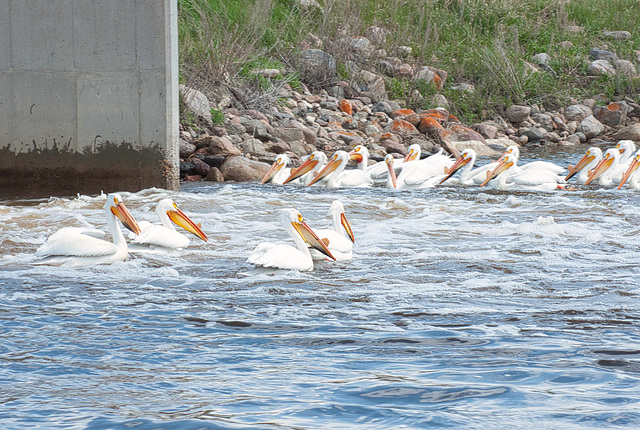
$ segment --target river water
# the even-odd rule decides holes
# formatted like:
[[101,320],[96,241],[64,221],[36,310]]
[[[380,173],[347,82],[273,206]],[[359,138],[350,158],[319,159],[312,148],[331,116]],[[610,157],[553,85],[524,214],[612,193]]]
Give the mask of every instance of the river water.
[[[2,428],[235,429],[544,428],[549,429],[640,428],[640,354],[638,264],[640,228],[640,195],[635,191],[584,187],[576,191],[506,193],[464,186],[395,193],[380,187],[368,189],[311,189],[251,184],[184,183],[180,193],[154,189],[120,195],[137,220],[154,220],[153,208],[160,199],[170,197],[210,235],[208,244],[195,238],[183,253],[136,255],[112,266],[65,268],[32,265],[36,248],[61,226],[105,226],[102,196],[0,202],[0,423]],[[258,270],[245,262],[252,249],[262,240],[289,242],[277,218],[279,208],[297,207],[312,227],[328,227],[328,207],[335,198],[343,202],[356,238],[352,262],[320,262],[312,272]],[[584,148],[557,153],[549,157],[563,164],[578,161]]]

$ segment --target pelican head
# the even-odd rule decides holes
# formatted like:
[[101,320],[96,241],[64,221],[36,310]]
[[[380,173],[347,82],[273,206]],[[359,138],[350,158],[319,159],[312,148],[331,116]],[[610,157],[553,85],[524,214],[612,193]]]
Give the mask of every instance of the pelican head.
[[265,175],[260,183],[263,184],[268,182],[272,180],[279,171],[290,163],[290,159],[289,156],[283,153],[284,154],[279,154],[269,170]]
[[196,224],[185,214],[181,211],[173,200],[169,199],[164,199],[159,202],[156,211],[160,216],[161,212],[166,214],[172,222],[193,234],[206,242],[208,239],[205,233],[201,230],[200,226]]
[[589,184],[594,180],[598,178],[606,171],[610,168],[612,164],[618,160],[620,156],[620,152],[615,148],[609,148],[605,153],[601,161],[591,170],[588,178],[585,183],[585,186]]
[[621,153],[619,154],[630,154],[634,152],[636,148],[636,147],[633,141],[629,140],[621,140],[616,144],[615,148]]
[[105,204],[105,210],[110,210],[122,223],[125,227],[137,235],[141,235],[141,230],[137,222],[125,206],[120,195],[116,193],[112,193],[107,195],[107,200]]
[[471,162],[475,162],[476,157],[476,153],[472,148],[467,148],[462,152],[460,156],[453,165],[449,168],[445,167],[444,172],[446,176],[438,183],[441,184],[448,179],[459,170],[466,165]]
[[590,147],[584,155],[575,166],[568,165],[568,170],[569,172],[565,178],[565,181],[567,181],[593,161],[595,159],[602,159],[602,153],[600,149],[596,147]]
[[413,161],[420,159],[421,153],[421,148],[419,144],[413,144],[408,147],[408,151],[407,154],[404,159],[404,162]]
[[319,163],[323,164],[326,160],[326,156],[323,152],[319,151],[315,151],[309,155],[303,163],[296,169],[292,169],[290,175],[282,184],[285,184],[300,177],[310,171],[314,169]]
[[493,170],[487,173],[486,178],[480,186],[484,186],[491,180],[514,165],[517,158],[516,154],[511,153],[502,155],[501,159]]
[[329,211],[332,217],[339,216],[339,220],[346,233],[351,241],[355,243],[355,241],[351,226],[345,215],[344,207],[341,201],[335,199],[330,206]]
[[515,154],[516,157],[519,158],[520,152],[519,147],[516,145],[511,145],[507,147],[507,148],[500,158],[496,161],[501,162],[506,156],[511,154]]
[[327,164],[316,176],[308,185],[310,186],[325,177],[332,173],[341,166],[343,168],[349,160],[350,156],[344,151],[336,151],[332,157],[329,160]]
[[348,153],[350,159],[355,161],[357,164],[361,163],[365,160],[369,160],[368,159],[370,155],[368,149],[363,145],[357,145],[353,150]]
[[335,258],[329,250],[327,246],[313,231],[307,224],[300,212],[294,209],[283,209],[281,213],[281,218],[284,224],[290,223],[298,234],[306,244],[335,260]]
[[628,168],[622,176],[618,189],[620,189],[637,169],[640,167],[640,151],[639,149],[634,155]]
[[388,169],[388,173],[391,180],[391,184],[394,189],[398,188],[397,185],[397,179],[396,174],[394,168],[394,158],[392,154],[387,154],[384,160],[386,164]]

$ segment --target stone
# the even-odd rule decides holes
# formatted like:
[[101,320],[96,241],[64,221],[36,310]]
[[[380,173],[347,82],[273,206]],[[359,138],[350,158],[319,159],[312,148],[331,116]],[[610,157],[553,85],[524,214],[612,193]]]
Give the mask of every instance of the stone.
[[632,62],[625,60],[616,60],[614,64],[616,71],[620,74],[629,78],[635,78],[638,76],[636,67]]
[[249,154],[253,156],[261,156],[267,153],[264,144],[258,139],[251,138],[245,141],[240,144],[241,148],[242,148],[243,152]]
[[204,176],[206,176],[209,171],[211,167],[205,162],[197,158],[194,157],[189,160],[194,164],[194,172],[199,175]]
[[303,129],[295,127],[277,127],[279,128],[274,128],[273,133],[274,136],[288,143],[293,141],[304,140],[304,133]]
[[236,181],[240,182],[253,181],[260,181],[269,170],[270,168],[270,164],[252,160],[246,157],[240,156],[232,156],[227,159],[220,169],[226,181]]
[[221,155],[225,156],[236,155],[240,155],[241,151],[232,144],[226,136],[221,137],[217,136],[206,136],[193,141],[197,148],[200,145],[207,146],[211,155]]
[[391,32],[383,28],[375,26],[370,26],[365,29],[364,34],[372,43],[378,46],[385,44],[387,36]]
[[593,114],[592,110],[587,106],[583,104],[575,104],[569,106],[565,108],[564,113],[565,118],[569,121],[575,121],[580,122],[585,118]]
[[597,106],[594,111],[594,115],[599,122],[612,127],[623,125],[626,121],[629,110],[629,106],[624,102],[615,102],[609,104],[606,106]]
[[270,151],[276,153],[276,154],[280,154],[291,151],[291,148],[289,144],[283,141],[277,141],[272,144]]
[[212,167],[207,174],[204,180],[207,181],[219,182],[223,182],[224,180],[224,176],[221,171],[217,168],[216,167]]
[[530,107],[518,105],[512,105],[507,108],[505,114],[507,120],[513,123],[519,123],[527,119],[531,111]]
[[604,50],[593,48],[595,49],[590,50],[589,54],[592,59],[597,61],[598,60],[605,60],[611,63],[614,63],[617,58],[616,54],[612,52]]
[[547,53],[540,53],[534,55],[531,60],[534,63],[540,65],[549,65],[551,58]]
[[248,133],[253,137],[263,140],[269,140],[271,137],[267,129],[267,124],[259,119],[254,119],[242,118],[242,124],[245,128],[247,133]]
[[251,74],[259,76],[270,79],[275,78],[281,75],[282,74],[280,70],[276,69],[264,68],[260,69],[252,69],[250,72]]
[[570,41],[566,40],[568,41],[562,41],[560,44],[560,48],[564,50],[568,50],[572,48],[573,48],[574,44]]
[[493,149],[484,142],[476,140],[469,140],[465,141],[461,141],[451,142],[454,147],[460,151],[467,149],[472,149],[476,152],[477,156],[481,156],[496,157],[502,154],[501,153]]
[[207,163],[210,167],[215,168],[213,167],[218,168],[223,164],[227,157],[223,156],[205,156],[202,160]]
[[619,130],[614,134],[613,134],[612,138],[616,140],[632,140],[637,142],[640,141],[640,123],[636,123],[629,126],[624,127]]
[[592,76],[605,75],[616,75],[616,70],[612,63],[606,60],[594,60],[587,68],[587,73]]
[[498,128],[495,126],[490,124],[484,123],[480,123],[475,125],[477,132],[481,134],[485,139],[493,139],[497,136]]
[[599,135],[604,131],[604,125],[597,120],[592,114],[580,122],[577,128],[577,132],[583,132],[586,138],[590,139]]
[[397,47],[398,56],[403,57],[407,57],[411,55],[413,51],[411,47],[402,45]]
[[180,85],[179,90],[183,101],[188,110],[192,112],[196,115],[202,118],[210,124],[212,123],[211,107],[208,98],[201,92],[195,89],[184,85]]
[[631,39],[632,35],[629,31],[604,31],[603,33],[603,37],[608,39],[617,40],[626,40]]
[[400,143],[399,143],[392,139],[383,139],[380,141],[380,145],[386,149],[387,153],[396,153],[404,155],[408,154],[407,153],[407,151],[405,147]]
[[192,174],[195,172],[195,164],[190,161],[181,161],[179,165],[180,175],[181,176]]
[[544,138],[546,131],[546,130],[536,127],[532,127],[532,128],[524,130],[520,132],[520,136],[526,136],[527,138],[527,142],[535,142],[542,141]]
[[185,140],[181,138],[179,140],[179,157],[182,158],[186,158],[193,154],[196,150],[196,146]]

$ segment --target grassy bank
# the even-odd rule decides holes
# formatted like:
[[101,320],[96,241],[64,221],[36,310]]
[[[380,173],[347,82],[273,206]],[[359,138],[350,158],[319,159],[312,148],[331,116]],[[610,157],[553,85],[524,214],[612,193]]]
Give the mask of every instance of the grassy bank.
[[[468,122],[491,117],[513,103],[540,104],[551,108],[567,104],[571,100],[602,95],[604,99],[613,100],[627,96],[637,101],[640,88],[640,81],[620,76],[588,77],[589,51],[593,48],[606,49],[637,65],[640,36],[635,25],[640,14],[640,3],[635,0],[619,0],[612,2],[597,0],[447,0],[416,1],[392,0],[385,2],[374,0],[320,0],[321,9],[300,7],[297,0],[179,0],[179,15],[181,78],[183,82],[201,88],[206,93],[222,83],[237,83],[249,79],[247,66],[275,66],[284,71],[283,77],[295,82],[297,77],[290,61],[295,58],[299,42],[306,40],[311,33],[323,40],[325,49],[338,59],[341,76],[348,79],[348,71],[340,66],[340,51],[332,52],[332,42],[341,37],[362,35],[365,28],[374,25],[390,30],[384,48],[391,54],[398,45],[410,46],[413,54],[405,61],[418,65],[429,65],[446,71],[450,74],[442,92],[448,99],[454,112]],[[426,95],[434,90],[402,79],[388,78],[387,89],[393,97],[406,98],[416,88]],[[551,56],[550,66],[556,73],[531,73],[526,63],[533,55],[544,52]],[[628,30],[633,38],[626,40],[603,39],[603,31]],[[471,93],[453,90],[453,83],[472,83],[477,90]],[[425,98],[417,107],[428,108],[429,98]],[[570,41],[573,46],[562,50],[562,41]]]

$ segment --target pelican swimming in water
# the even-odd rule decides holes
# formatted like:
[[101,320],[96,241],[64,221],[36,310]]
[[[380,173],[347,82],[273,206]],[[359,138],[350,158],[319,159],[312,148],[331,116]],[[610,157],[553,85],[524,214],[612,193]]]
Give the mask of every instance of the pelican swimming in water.
[[253,251],[248,258],[247,262],[260,267],[305,271],[313,270],[313,262],[308,245],[316,249],[330,258],[335,260],[331,252],[306,223],[300,212],[294,209],[282,209],[280,218],[285,230],[295,242],[296,247],[286,244],[276,244],[269,242],[260,243]]
[[139,225],[142,232],[138,235],[132,238],[135,245],[140,246],[130,246],[130,252],[136,252],[156,248],[163,249],[181,249],[185,248],[189,245],[190,241],[188,237],[175,230],[174,223],[206,242],[208,238],[198,225],[197,225],[185,214],[179,209],[174,201],[170,199],[163,199],[158,204],[155,210],[160,219],[161,224],[155,224],[145,221],[141,221]]
[[587,150],[585,154],[578,162],[575,166],[569,165],[568,167],[569,173],[565,176],[565,181],[567,181],[577,174],[577,182],[583,184],[586,182],[589,176],[589,171],[591,170],[602,160],[603,156],[601,149],[597,147],[592,147]]
[[[286,184],[299,178],[300,183],[307,186],[315,177],[318,173],[327,163],[327,157],[325,153],[321,151],[315,151],[309,155],[303,163],[297,169],[291,169],[291,172],[289,176],[282,184]],[[314,185],[326,185],[326,180],[322,180],[315,183]]]
[[[559,175],[564,173],[565,169],[561,166],[547,161],[534,161],[521,165],[517,165],[515,168],[515,172],[521,172],[531,170],[533,169],[538,170],[547,170],[554,173]],[[515,145],[512,145],[507,148],[503,154],[498,160],[499,163],[506,155],[510,154],[514,154],[518,161],[520,156],[520,151],[519,147]]]
[[458,183],[462,185],[480,185],[486,177],[486,173],[496,167],[499,162],[493,162],[477,168],[473,169],[477,156],[475,150],[468,148],[461,153],[460,158],[449,168],[445,170],[445,175],[437,184],[442,184],[454,175],[457,171],[462,170],[459,178]]
[[640,189],[640,176],[636,172],[640,165],[640,150],[635,153],[630,162],[629,166],[622,176],[618,189],[621,189],[624,184],[628,182],[629,188],[634,189]]
[[437,153],[432,155],[424,159],[411,161],[403,163],[401,172],[397,177],[397,188],[404,189],[426,188],[435,186],[439,180],[443,178],[445,174],[445,169],[449,169],[454,164],[455,159],[445,154],[442,149]]
[[585,185],[588,185],[595,180],[598,179],[598,184],[602,186],[609,186],[615,183],[619,183],[622,178],[622,175],[626,169],[622,170],[618,169],[618,166],[620,158],[620,152],[615,148],[610,148],[605,153],[602,159],[589,173],[587,180],[585,181]]
[[544,169],[532,169],[529,171],[519,172],[516,170],[518,158],[516,153],[511,153],[504,156],[492,171],[486,173],[486,177],[484,181],[480,186],[484,186],[495,178],[498,180],[492,182],[494,188],[504,190],[550,191],[565,188],[559,184],[565,181],[562,178],[550,170]]
[[350,159],[348,153],[340,150],[335,152],[327,164],[308,185],[312,185],[327,176],[327,187],[369,187],[374,183],[367,173],[360,169],[344,170]]
[[274,184],[282,185],[284,182],[290,175],[290,171],[291,169],[287,167],[291,161],[289,155],[282,153],[284,154],[279,154],[267,173],[266,173],[260,183],[263,184],[270,182]]
[[[369,166],[368,161],[370,156],[367,148],[363,145],[357,145],[349,154],[352,160],[356,161],[356,164],[359,169],[365,171],[375,183],[383,183],[386,179],[388,166],[385,160]],[[418,144],[411,144],[408,149],[407,155],[403,158],[394,159],[394,163],[393,165],[397,175],[400,173],[403,163],[420,159],[421,149]]]
[[[351,259],[354,240],[354,236],[349,222],[346,217],[343,204],[338,200],[334,200],[330,206],[329,211],[332,222],[332,229],[319,229],[313,230],[320,239],[328,248],[336,260],[344,260]],[[326,259],[325,255],[311,248],[311,254],[314,260]]]
[[103,240],[105,233],[97,229],[65,227],[61,229],[48,238],[46,242],[37,249],[36,256],[46,257],[35,264],[44,264],[68,266],[80,266],[109,264],[126,259],[128,254],[127,242],[117,222],[118,218],[125,227],[137,234],[141,233],[138,223],[125,206],[119,194],[109,194],[104,207],[107,225],[113,238],[113,242]]

